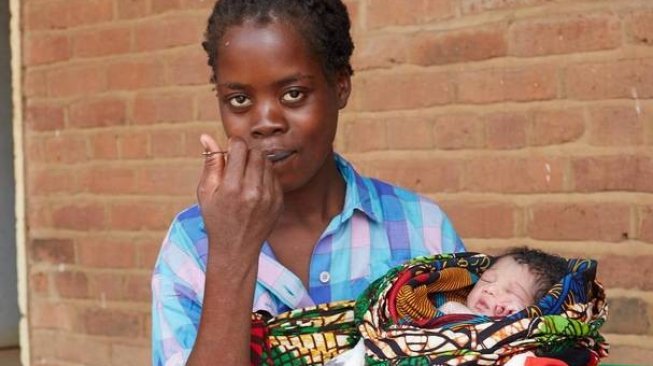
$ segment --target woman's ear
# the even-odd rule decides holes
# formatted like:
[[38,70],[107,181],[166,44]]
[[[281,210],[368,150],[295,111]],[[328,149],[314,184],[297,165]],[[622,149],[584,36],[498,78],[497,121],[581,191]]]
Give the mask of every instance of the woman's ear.
[[336,83],[338,102],[339,109],[342,109],[346,107],[351,91],[351,77],[348,73],[344,72],[340,72],[337,76]]

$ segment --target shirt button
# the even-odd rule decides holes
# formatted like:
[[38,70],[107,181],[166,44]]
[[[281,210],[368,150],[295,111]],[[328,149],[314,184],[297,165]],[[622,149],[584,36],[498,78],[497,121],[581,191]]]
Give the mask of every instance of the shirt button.
[[320,273],[319,278],[320,282],[321,282],[325,284],[329,282],[330,280],[330,273],[326,271],[324,271]]

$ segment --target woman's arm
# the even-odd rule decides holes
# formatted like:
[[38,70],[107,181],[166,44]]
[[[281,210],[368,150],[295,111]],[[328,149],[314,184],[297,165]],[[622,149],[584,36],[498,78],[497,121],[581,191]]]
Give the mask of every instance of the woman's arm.
[[[249,150],[244,140],[231,140],[227,160],[220,153],[207,158],[198,190],[198,197],[208,237],[208,256],[202,313],[196,341],[187,363],[190,366],[223,364],[228,365],[249,365],[250,355],[249,348],[252,304],[257,273],[259,252],[264,241],[273,229],[282,208],[282,190],[272,171],[272,167],[261,151]],[[203,134],[202,142],[206,151],[219,151],[219,146],[209,137]]]

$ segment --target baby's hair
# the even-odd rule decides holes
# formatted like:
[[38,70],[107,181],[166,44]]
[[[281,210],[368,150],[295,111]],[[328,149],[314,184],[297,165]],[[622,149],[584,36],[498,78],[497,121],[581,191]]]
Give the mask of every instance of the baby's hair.
[[208,64],[213,70],[211,81],[215,83],[216,60],[220,41],[229,27],[241,25],[246,21],[252,21],[259,25],[266,25],[276,20],[290,24],[302,35],[308,47],[321,63],[323,71],[328,80],[333,80],[338,73],[354,74],[350,62],[350,58],[354,47],[350,32],[350,20],[345,6],[341,0],[218,0],[215,5],[209,18],[204,41],[202,45],[208,56]]
[[538,301],[557,283],[564,277],[567,272],[567,261],[563,258],[557,255],[547,253],[540,250],[527,248],[529,247],[513,247],[497,257],[495,262],[502,258],[508,257],[513,258],[518,264],[526,265],[531,273],[535,276],[537,289],[534,300]]

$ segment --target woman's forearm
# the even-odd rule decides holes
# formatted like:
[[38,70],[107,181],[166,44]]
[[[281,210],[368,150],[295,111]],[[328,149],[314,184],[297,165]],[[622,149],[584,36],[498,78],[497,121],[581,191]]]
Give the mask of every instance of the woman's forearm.
[[246,366],[250,365],[250,352],[249,347],[251,327],[251,312],[258,265],[258,259],[244,259],[234,257],[209,255],[206,274],[205,292],[200,323],[196,341],[187,363],[188,366],[200,366],[221,364],[225,365]]

